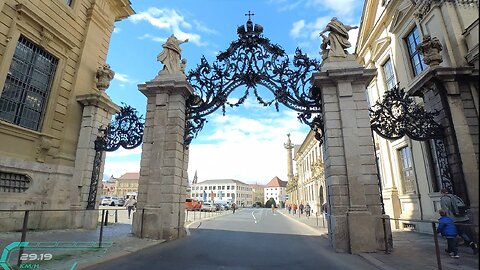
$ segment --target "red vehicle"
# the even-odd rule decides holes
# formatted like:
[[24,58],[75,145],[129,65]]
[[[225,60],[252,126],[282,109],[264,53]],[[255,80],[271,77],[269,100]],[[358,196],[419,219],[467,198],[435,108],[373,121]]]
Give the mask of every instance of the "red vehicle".
[[201,202],[197,200],[189,198],[187,198],[185,204],[185,209],[188,210],[197,210],[201,208]]

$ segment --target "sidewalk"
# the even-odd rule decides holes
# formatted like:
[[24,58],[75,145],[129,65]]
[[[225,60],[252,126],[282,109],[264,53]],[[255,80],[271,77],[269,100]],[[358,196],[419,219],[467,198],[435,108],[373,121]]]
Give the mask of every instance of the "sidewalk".
[[[364,253],[359,255],[379,268],[385,270],[404,270],[417,269],[434,270],[438,269],[435,250],[433,235],[408,231],[393,231],[393,251],[389,254],[385,254],[382,250],[375,253]],[[456,259],[450,258],[448,254],[444,251],[446,248],[446,240],[439,236],[438,240],[441,256],[442,269],[447,270],[468,270],[479,269],[479,255],[473,255],[471,248],[464,246],[459,246],[459,251],[460,259]],[[319,217],[319,227],[315,216],[306,219],[305,214],[299,217],[298,212],[296,215],[288,214],[286,208],[278,211],[291,218],[304,223],[328,235],[327,229],[322,226],[322,217]]]
[[[79,270],[95,264],[110,260],[165,242],[165,240],[161,240],[141,239],[133,236],[131,232],[131,227],[132,219],[128,219],[126,211],[121,211],[122,208],[115,208],[107,207],[110,209],[109,218],[109,224],[103,227],[102,247],[98,248],[100,232],[100,225],[94,230],[77,229],[61,230],[37,231],[28,231],[26,237],[25,242],[31,242],[31,245],[41,241],[43,247],[35,250],[31,248],[23,252],[28,254],[35,253],[39,256],[41,254],[52,254],[52,259],[48,261],[29,261],[39,265],[38,269],[61,270],[65,269],[70,270]],[[186,216],[185,227],[188,228],[193,222],[218,217],[232,212],[229,211],[221,212],[196,212],[186,211]],[[8,245],[12,243],[21,241],[21,232],[2,232],[0,235],[0,252]],[[13,264],[17,261],[18,255],[18,248],[10,252],[8,260],[9,264]],[[117,212],[117,223],[113,223],[115,219],[115,212]]]

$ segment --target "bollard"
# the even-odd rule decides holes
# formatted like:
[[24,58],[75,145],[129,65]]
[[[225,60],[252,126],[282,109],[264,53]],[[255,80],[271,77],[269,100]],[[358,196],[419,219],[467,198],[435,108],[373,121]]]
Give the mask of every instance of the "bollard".
[[102,214],[101,225],[100,229],[99,244],[99,248],[101,247],[103,234],[103,229],[105,214],[105,209],[102,209]]
[[118,210],[115,210],[115,223],[118,223]]
[[[28,225],[29,212],[27,209],[24,214],[23,226],[22,229],[21,242],[25,242],[26,238],[26,236]],[[19,252],[18,262],[18,266],[20,266],[21,262],[21,257],[23,253],[23,247],[20,247]]]
[[108,218],[109,212],[107,209],[106,212],[104,226],[107,226],[108,224]]
[[436,227],[434,222],[432,222],[432,227],[434,240],[435,244],[435,248],[437,263],[438,270],[442,270],[442,268],[440,254],[438,240],[438,236],[436,231]]

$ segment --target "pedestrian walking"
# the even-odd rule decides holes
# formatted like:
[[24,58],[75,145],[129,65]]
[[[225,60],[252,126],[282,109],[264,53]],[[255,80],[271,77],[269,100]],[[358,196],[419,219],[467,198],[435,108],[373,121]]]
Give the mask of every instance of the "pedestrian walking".
[[470,226],[470,220],[467,213],[467,207],[461,198],[455,195],[451,194],[448,189],[444,188],[441,191],[442,197],[441,195],[440,201],[441,209],[445,211],[446,215],[454,221],[459,236],[463,239],[465,244],[470,246],[474,254],[477,254],[478,250],[478,245],[472,241],[474,240],[471,230]]
[[272,213],[275,213],[275,204],[272,203],[271,207],[272,211]]
[[292,209],[292,207],[289,203],[287,206],[288,213],[290,214]]
[[309,204],[307,203],[305,207],[306,217],[308,218],[310,216],[311,208]]
[[300,214],[303,215],[304,207],[303,203],[302,202],[299,206]]
[[131,213],[134,209],[137,202],[136,201],[133,197],[134,196],[129,196],[125,204],[127,208],[128,214],[128,219],[130,219],[131,215]]
[[293,204],[293,213],[295,216],[297,209],[297,205],[295,204]]
[[449,253],[450,257],[457,259],[459,258],[458,252],[458,248],[456,240],[457,233],[457,229],[452,218],[448,217],[446,211],[440,208],[439,213],[441,216],[438,221],[439,221],[439,224],[437,229],[437,233],[441,233],[441,235],[445,237],[447,241],[447,250],[445,250]]
[[232,203],[231,208],[232,206],[232,213],[234,214],[236,210],[236,203]]

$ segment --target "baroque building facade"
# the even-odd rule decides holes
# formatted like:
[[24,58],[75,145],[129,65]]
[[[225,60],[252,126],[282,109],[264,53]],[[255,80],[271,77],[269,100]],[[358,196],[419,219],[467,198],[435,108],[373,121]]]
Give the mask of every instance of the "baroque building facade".
[[[85,211],[91,188],[98,192],[97,205],[101,190],[101,182],[91,187],[91,182],[95,151],[93,146],[100,127],[109,124],[111,116],[120,109],[104,92],[114,74],[105,62],[115,22],[134,14],[129,0],[40,0],[36,1],[0,0],[0,187],[0,208],[10,210],[66,209],[70,212],[32,212],[29,219],[28,229],[42,229],[84,227],[89,228],[96,227],[98,211]],[[0,230],[19,230],[23,221],[23,212],[2,212],[0,216]]]
[[[314,131],[310,131],[305,138],[301,145],[296,145],[292,148],[294,149],[293,157],[287,155],[287,159],[290,158],[295,162],[296,172],[288,181],[286,189],[289,199],[286,203],[293,204],[310,204],[314,214],[320,214],[322,205],[326,202],[326,197],[327,193],[324,173],[323,168],[323,160],[322,149],[317,139],[316,141]],[[291,144],[289,137],[287,144]]]
[[438,217],[440,190],[444,187],[449,188],[470,206],[470,214],[478,225],[478,146],[478,121],[479,107],[478,84],[478,54],[479,46],[478,31],[478,1],[457,0],[451,1],[419,0],[415,1],[399,0],[382,1],[376,0],[366,0],[364,7],[356,48],[357,61],[367,68],[377,70],[377,74],[367,87],[367,94],[370,105],[382,99],[385,93],[396,86],[415,98],[416,102],[422,104],[426,111],[439,111],[434,120],[443,127],[443,138],[424,141],[416,141],[405,136],[396,140],[386,140],[374,133],[375,148],[385,211],[391,218],[404,219],[391,222],[392,228],[401,229],[413,229],[431,233],[431,228],[426,224],[407,221],[414,219],[432,220]]

